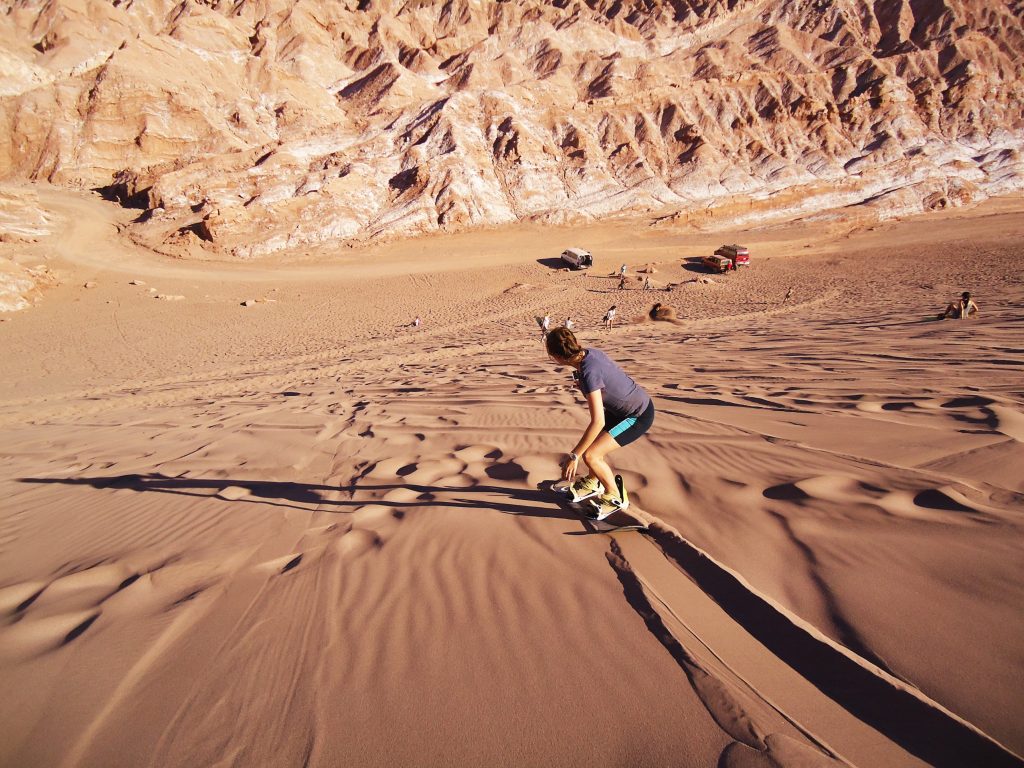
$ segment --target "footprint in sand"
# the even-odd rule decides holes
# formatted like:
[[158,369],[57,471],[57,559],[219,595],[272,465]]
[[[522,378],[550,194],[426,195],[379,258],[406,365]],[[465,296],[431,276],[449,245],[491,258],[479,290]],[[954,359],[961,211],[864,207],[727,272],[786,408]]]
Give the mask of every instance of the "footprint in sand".
[[86,569],[57,579],[51,582],[30,601],[21,608],[23,612],[30,608],[34,615],[39,616],[93,609],[111,596],[132,583],[138,578],[139,574],[124,564],[108,564]]
[[101,615],[100,610],[88,610],[50,616],[38,619],[21,621],[0,631],[0,659],[5,661],[26,660],[40,654],[60,648],[74,641],[86,632]]
[[398,469],[396,474],[411,483],[424,484],[433,484],[441,477],[459,474],[466,470],[466,463],[452,456],[440,459],[410,463]]
[[249,489],[237,486],[227,486],[216,493],[215,495],[220,498],[231,501],[242,499],[251,495],[251,491]]
[[349,558],[356,557],[372,550],[379,548],[384,542],[375,531],[354,528],[338,540],[334,547],[340,554]]
[[12,616],[24,610],[41,595],[47,584],[42,581],[30,581],[8,586],[0,589],[0,615],[7,616]]
[[366,475],[368,477],[392,480],[400,476],[398,471],[410,465],[408,457],[391,457],[393,458],[383,459],[375,464]]
[[400,510],[383,505],[369,504],[355,510],[352,514],[353,527],[374,532],[384,539],[388,538],[404,517],[404,513]]
[[57,579],[49,583],[34,581],[11,586],[0,591],[0,611],[8,617],[9,625],[0,631],[0,659],[23,659],[66,645],[84,634],[101,615],[100,607],[108,598],[133,584],[140,576],[125,564],[109,564],[86,569]]
[[421,500],[422,492],[411,488],[399,487],[391,490],[384,494],[382,500],[387,502],[394,503],[401,505],[411,505],[416,502]]
[[463,446],[454,451],[453,456],[467,464],[477,462],[481,462],[486,459],[495,460],[501,458],[503,454],[501,450],[494,446],[483,444]]
[[291,553],[260,563],[257,567],[258,570],[280,573],[281,574],[286,573],[296,568],[301,564],[306,553]]
[[496,463],[486,467],[484,471],[488,478],[505,482],[523,482],[527,481],[529,474],[526,469],[516,462],[511,460],[501,463]]
[[985,513],[970,504],[969,500],[953,488],[947,486],[915,490],[890,490],[850,476],[832,475],[820,475],[789,483],[785,483],[766,488],[762,494],[768,499],[791,502],[801,507],[817,500],[827,502],[836,510],[852,505],[871,505],[897,517],[946,523],[958,522],[957,517],[967,514],[973,517]]
[[479,484],[477,478],[482,476],[484,472],[484,464],[477,463],[468,465],[464,471],[458,474],[441,477],[434,481],[436,485],[444,489],[459,489],[472,488]]

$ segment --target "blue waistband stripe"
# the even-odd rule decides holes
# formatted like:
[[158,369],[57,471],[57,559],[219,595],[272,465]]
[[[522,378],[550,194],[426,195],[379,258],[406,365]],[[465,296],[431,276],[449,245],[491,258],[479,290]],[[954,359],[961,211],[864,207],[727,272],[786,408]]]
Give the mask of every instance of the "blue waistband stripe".
[[637,420],[637,417],[629,417],[624,420],[609,430],[609,434],[614,438],[621,434],[635,424]]

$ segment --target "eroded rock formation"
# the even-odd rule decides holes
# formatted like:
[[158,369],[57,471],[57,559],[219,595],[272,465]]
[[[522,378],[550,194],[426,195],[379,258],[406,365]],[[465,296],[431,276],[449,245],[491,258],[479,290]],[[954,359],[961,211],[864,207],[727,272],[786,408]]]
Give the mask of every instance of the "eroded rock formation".
[[864,203],[879,217],[953,205],[1024,187],[1024,58],[1023,3],[980,0],[787,0],[773,4],[743,0],[550,0],[546,2],[246,0],[17,0],[0,19],[0,175],[101,189],[112,199],[141,210],[133,235],[154,248],[253,258],[296,247],[531,220],[554,222],[621,212],[685,212],[744,203],[753,215],[766,206],[812,211]]

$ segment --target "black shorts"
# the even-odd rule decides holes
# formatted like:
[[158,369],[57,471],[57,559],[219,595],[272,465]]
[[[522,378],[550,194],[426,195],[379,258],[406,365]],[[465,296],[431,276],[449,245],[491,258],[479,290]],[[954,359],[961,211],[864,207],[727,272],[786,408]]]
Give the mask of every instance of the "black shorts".
[[605,426],[604,431],[610,434],[620,447],[627,445],[640,437],[649,430],[654,421],[655,411],[653,399],[643,413],[638,416],[625,416],[608,409],[604,410],[605,420]]

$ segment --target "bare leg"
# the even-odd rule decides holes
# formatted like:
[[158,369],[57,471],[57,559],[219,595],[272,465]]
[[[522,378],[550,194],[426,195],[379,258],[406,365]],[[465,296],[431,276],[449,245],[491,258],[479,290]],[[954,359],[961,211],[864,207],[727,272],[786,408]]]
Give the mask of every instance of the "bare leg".
[[617,493],[613,471],[605,459],[610,452],[620,447],[613,437],[608,432],[602,432],[584,453],[583,458],[593,476],[597,477],[605,488],[605,493]]

